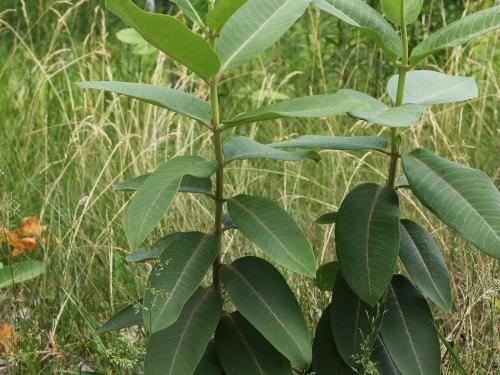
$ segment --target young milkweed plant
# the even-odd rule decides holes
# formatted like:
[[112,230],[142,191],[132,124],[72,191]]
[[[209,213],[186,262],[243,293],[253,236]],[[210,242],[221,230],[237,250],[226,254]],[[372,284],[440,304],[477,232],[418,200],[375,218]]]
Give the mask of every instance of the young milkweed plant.
[[[319,217],[318,222],[324,224],[335,223],[335,244],[338,261],[323,265],[318,272],[317,286],[334,292],[332,302],[324,312],[316,331],[313,348],[313,369],[318,375],[363,373],[437,375],[441,373],[441,357],[438,333],[426,298],[445,311],[452,308],[450,278],[444,258],[433,239],[419,224],[402,217],[397,189],[409,188],[422,204],[447,225],[489,256],[500,259],[500,193],[487,174],[444,159],[425,149],[417,149],[407,153],[401,152],[398,128],[411,126],[431,105],[464,101],[478,97],[478,89],[473,78],[450,76],[433,71],[411,69],[430,55],[444,49],[460,45],[500,27],[500,5],[472,14],[441,29],[409,51],[407,25],[417,20],[424,0],[382,0],[381,4],[386,18],[400,29],[400,34],[375,10],[361,0],[312,0],[314,5],[357,28],[375,41],[397,65],[399,73],[388,81],[387,91],[394,103],[393,108],[364,94],[344,90],[369,106],[350,112],[351,116],[371,123],[390,127],[391,143],[382,138],[304,136],[294,140],[272,144],[274,148],[333,149],[368,149],[382,151],[391,161],[386,186],[368,183],[357,186],[345,198],[338,211]],[[395,273],[398,256],[412,281]],[[401,160],[404,176],[397,179],[398,164]],[[462,374],[468,373],[458,361],[456,365]]]
[[[118,82],[84,82],[79,87],[108,91],[134,98],[162,107],[195,120],[210,132],[213,146],[213,160],[207,160],[195,155],[179,156],[165,162],[155,171],[118,185],[117,190],[136,191],[125,213],[125,231],[131,247],[135,250],[127,257],[130,262],[154,261],[142,300],[122,310],[99,329],[100,333],[143,323],[147,333],[147,346],[143,369],[146,374],[190,375],[195,374],[291,374],[293,370],[307,371],[312,361],[312,344],[306,321],[295,297],[281,273],[268,261],[254,256],[246,256],[224,265],[221,253],[224,231],[234,228],[259,248],[272,261],[303,276],[313,278],[317,271],[312,248],[302,231],[295,222],[280,206],[266,198],[241,194],[232,197],[225,194],[224,174],[228,164],[258,158],[292,161],[307,159],[319,161],[319,155],[313,151],[286,152],[241,136],[222,144],[222,133],[246,124],[288,117],[317,118],[342,114],[368,107],[355,93],[343,92],[337,94],[296,98],[238,115],[228,120],[221,119],[218,90],[222,77],[272,46],[301,16],[310,4],[311,0],[219,0],[213,4],[209,1],[177,0],[176,4],[204,35],[198,35],[173,16],[145,12],[129,0],[106,0],[106,6],[149,43],[199,76],[210,92],[209,102],[185,92],[145,84]],[[148,251],[140,247],[168,211],[177,192],[204,194],[212,199],[214,204],[214,223],[202,233],[191,228],[184,232],[172,233],[161,239]],[[223,311],[223,287],[227,298],[237,311]],[[207,287],[202,284],[211,270],[212,284]]]

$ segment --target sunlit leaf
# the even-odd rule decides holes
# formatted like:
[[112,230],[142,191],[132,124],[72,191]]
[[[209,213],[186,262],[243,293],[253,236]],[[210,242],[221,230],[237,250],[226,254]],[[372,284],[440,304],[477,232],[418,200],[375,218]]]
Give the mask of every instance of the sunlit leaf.
[[209,27],[217,32],[221,32],[220,31],[227,21],[247,0],[218,0],[215,5],[213,9],[209,11],[206,17],[206,22]]
[[25,282],[35,278],[41,275],[44,271],[45,267],[43,262],[35,261],[26,261],[15,263],[9,266],[3,266],[0,270],[0,288],[5,288],[16,284]]
[[402,4],[404,4],[404,14],[405,24],[412,24],[417,18],[421,11],[424,1],[422,0],[381,0],[381,4],[386,18],[388,19],[396,25],[401,26],[402,24]]
[[342,137],[332,136],[310,135],[306,135],[293,140],[278,142],[268,145],[277,148],[298,148],[311,149],[334,150],[363,150],[368,149],[379,150],[383,150],[388,147],[388,143],[386,139],[381,137],[369,136]]

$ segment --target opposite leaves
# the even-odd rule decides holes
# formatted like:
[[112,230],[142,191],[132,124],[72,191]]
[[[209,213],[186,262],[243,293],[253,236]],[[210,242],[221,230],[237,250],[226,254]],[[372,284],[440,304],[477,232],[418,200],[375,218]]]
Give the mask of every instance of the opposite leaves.
[[106,7],[123,20],[126,24],[139,32],[143,38],[169,56],[189,68],[196,73],[203,79],[208,80],[214,77],[218,71],[220,66],[219,58],[214,50],[207,41],[200,36],[194,33],[183,24],[175,18],[170,16],[154,13],[145,12],[138,7],[130,0],[106,0]]

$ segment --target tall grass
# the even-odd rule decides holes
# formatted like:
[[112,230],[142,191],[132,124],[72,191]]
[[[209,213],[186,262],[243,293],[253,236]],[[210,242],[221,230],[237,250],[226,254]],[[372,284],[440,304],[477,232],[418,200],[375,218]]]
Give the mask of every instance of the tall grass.
[[[122,226],[123,211],[130,196],[113,193],[112,184],[156,168],[162,162],[176,154],[211,154],[207,130],[194,122],[155,107],[108,94],[81,91],[73,84],[78,81],[105,79],[146,82],[178,88],[206,98],[208,89],[195,77],[163,56],[136,57],[114,35],[123,26],[103,10],[101,2],[86,0],[2,0],[0,14],[0,224],[13,227],[24,216],[37,214],[59,240],[28,256],[45,260],[47,271],[40,279],[0,293],[0,318],[14,320],[18,338],[17,351],[3,365],[15,374],[77,373],[82,370],[113,374],[140,373],[140,360],[143,353],[143,334],[138,328],[98,338],[94,329],[122,305],[140,299],[149,265],[128,265],[125,260],[128,249]],[[285,96],[291,97],[332,92],[343,87],[356,88],[384,98],[384,83],[395,71],[367,39],[332,19],[310,8],[303,19],[268,53],[235,73],[222,88],[222,112],[227,117]],[[500,184],[499,105],[500,91],[498,33],[428,62],[426,68],[475,77],[481,85],[481,99],[469,103],[441,106],[429,111],[417,125],[403,132],[403,150],[422,145],[461,163],[481,168]],[[384,182],[388,161],[373,153],[324,152],[322,163],[242,162],[228,170],[229,193],[247,192],[277,198],[285,208],[294,213],[314,245],[319,265],[333,258],[333,228],[313,226],[312,221],[321,214],[336,209],[343,196],[361,181]],[[405,213],[425,224],[442,248],[451,272],[455,305],[451,313],[438,313],[438,326],[469,374],[492,374],[499,370],[499,326],[500,286],[498,263],[484,256],[438,222],[408,191],[403,191]],[[318,121],[286,120],[248,126],[240,131],[266,143],[293,134],[357,135],[372,134],[386,135],[386,130],[344,117]],[[155,236],[174,230],[196,227],[208,231],[213,210],[210,201],[196,194],[176,197],[175,206]],[[426,34],[448,21],[494,2],[490,1],[446,1],[427,1],[426,12],[413,34]],[[317,291],[311,283],[283,270],[293,285],[309,320],[314,323],[330,295]],[[257,250],[236,233],[229,231],[225,235],[224,261]],[[458,367],[443,344],[444,374],[458,374]],[[12,261],[5,248],[0,257],[4,265]],[[239,95],[226,99],[223,93],[231,91]]]

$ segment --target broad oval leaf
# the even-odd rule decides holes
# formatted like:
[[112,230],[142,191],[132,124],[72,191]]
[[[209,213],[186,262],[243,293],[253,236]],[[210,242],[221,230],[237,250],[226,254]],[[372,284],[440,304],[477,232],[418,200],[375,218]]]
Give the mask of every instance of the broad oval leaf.
[[330,323],[331,309],[330,304],[323,313],[317,326],[313,344],[313,358],[312,369],[316,375],[353,375],[356,373],[349,366],[344,363],[337,349],[332,332]]
[[332,291],[338,273],[340,269],[340,263],[336,261],[334,262],[329,262],[322,265],[318,270],[316,274],[315,285],[320,289],[324,291]]
[[388,147],[388,143],[386,139],[381,137],[369,136],[342,137],[314,135],[306,135],[293,140],[278,142],[268,145],[277,148],[298,148],[311,149],[334,150],[363,150],[367,149],[376,150],[384,150]]
[[411,55],[410,60],[412,64],[415,64],[429,55],[443,49],[458,46],[478,37],[488,32],[498,29],[500,26],[500,4],[483,11],[477,12],[449,24],[436,32],[416,46]]
[[301,118],[319,118],[343,114],[361,107],[370,107],[345,90],[341,90],[344,91],[335,94],[310,96],[285,100],[265,106],[261,109],[253,110],[237,116],[231,120],[222,121],[227,127],[231,127],[251,123],[290,117]]
[[400,214],[398,197],[392,188],[369,183],[358,186],[350,192],[342,203],[338,213],[335,230],[336,248],[341,267],[342,275],[351,289],[364,301],[373,306],[383,297],[389,284],[394,271],[399,249],[400,232],[399,227]]
[[437,156],[427,150],[418,149],[402,157],[404,171],[413,192],[423,204],[446,224],[487,254],[498,259],[500,255],[500,194],[497,188],[486,174],[478,170],[465,167]]
[[[182,178],[181,183],[179,188],[179,192],[190,193],[199,193],[208,194],[212,192],[212,183],[210,178],[199,178],[187,175]],[[114,190],[119,191],[138,191],[142,186],[150,174],[145,174],[126,181],[118,184],[113,185]]]
[[219,38],[214,42],[217,53],[221,60],[220,74],[230,68],[234,68],[257,56],[269,48],[282,37],[285,32],[301,17],[311,0],[248,0],[227,21],[221,30]]
[[401,371],[398,368],[390,354],[388,350],[386,345],[380,335],[377,338],[374,349],[372,353],[371,360],[375,365],[377,369],[381,375],[402,375]]
[[406,104],[396,107],[390,107],[378,100],[366,94],[353,90],[346,89],[340,91],[349,93],[367,105],[367,109],[359,109],[349,112],[350,115],[355,118],[364,120],[372,124],[384,125],[391,127],[407,127],[415,124],[425,111],[427,107],[425,105],[411,104]]
[[162,252],[160,259],[154,266],[150,274],[144,296],[144,302],[143,317],[146,328],[152,333],[165,329],[174,323],[179,316],[184,305],[199,286],[210,267],[218,255],[218,242],[215,235],[209,235],[198,232],[189,232],[185,233],[178,233]]
[[221,366],[217,357],[216,346],[214,341],[210,341],[205,352],[193,375],[224,375],[224,371]]
[[403,22],[402,21],[402,4],[404,4],[404,19],[406,25],[411,24],[416,21],[417,18],[421,11],[423,4],[424,0],[381,0],[381,4],[386,18],[396,25],[401,26]]
[[320,155],[313,151],[307,151],[289,152],[278,150],[268,145],[264,145],[246,137],[239,136],[231,140],[223,145],[223,150],[225,157],[225,162],[228,163],[235,160],[262,159],[271,159],[289,161],[299,161],[308,158],[317,161],[321,159]]
[[387,52],[389,56],[392,60],[396,60],[402,56],[402,42],[400,37],[387,21],[374,9],[367,4],[362,0],[313,0],[313,4],[320,9],[328,13],[357,28],[377,43],[383,50]]
[[218,0],[213,9],[209,11],[206,17],[206,23],[210,28],[218,33],[222,28],[230,17],[248,0]]
[[194,96],[184,92],[154,85],[149,84],[133,83],[113,81],[89,81],[77,83],[79,87],[85,89],[94,89],[111,92],[130,97],[167,109],[199,121],[205,124],[209,124],[212,118],[211,107],[207,102]]
[[331,307],[331,328],[338,352],[346,363],[353,368],[358,368],[360,364],[355,361],[362,353],[362,345],[372,345],[375,343],[369,343],[365,342],[372,332],[372,330],[377,330],[381,327],[372,327],[372,321],[377,316],[377,311],[359,299],[351,290],[340,273],[336,278],[335,285],[333,289],[333,295]]
[[241,314],[280,352],[296,366],[302,369],[308,368],[311,361],[312,354],[309,334],[307,326],[299,305],[282,275],[269,263],[257,257],[245,257],[237,260],[230,265],[223,265],[221,269],[221,279],[227,290],[231,299]]
[[216,331],[215,338],[218,356],[227,375],[292,375],[292,369],[289,361],[279,352],[238,312],[234,312],[223,316]]
[[35,261],[24,261],[0,268],[0,288],[4,288],[28,281],[37,277],[41,275],[45,271],[45,266],[43,262]]
[[197,23],[203,26],[205,18],[209,10],[209,1],[205,0],[175,0],[175,4],[180,8],[184,15],[192,21]]
[[[470,77],[452,76],[433,71],[420,70],[407,72],[403,100],[403,104],[411,104],[430,105],[451,103],[464,101],[477,98],[479,94],[478,88],[475,79]],[[399,76],[395,75],[388,81],[387,90],[393,101],[396,102]]]
[[138,31],[144,39],[156,47],[175,60],[186,66],[199,75],[203,79],[208,80],[214,77],[218,71],[220,66],[220,60],[216,53],[210,44],[200,36],[194,33],[182,23],[173,17],[161,14],[145,12],[138,7],[130,0],[106,0],[106,6],[110,10],[129,26]]
[[198,290],[189,300],[184,307],[179,319],[170,327],[150,336],[147,347],[144,368],[145,375],[192,375],[203,357],[207,346],[218,324],[222,311],[222,301],[219,293],[212,288]]
[[409,275],[416,285],[418,289],[441,308],[447,310],[451,309],[451,290],[449,273],[444,259],[440,251],[432,238],[423,228],[413,221],[407,220],[401,220],[400,257]]
[[441,355],[438,338],[434,325],[431,311],[425,299],[417,291],[407,279],[400,275],[396,275],[393,279],[387,295],[386,310],[381,329],[381,336],[392,359],[401,372],[406,375],[440,375],[440,369]]
[[147,237],[169,209],[174,197],[178,191],[182,180],[185,175],[189,175],[200,178],[207,178],[211,176],[215,173],[216,165],[214,161],[209,162],[199,157],[187,156],[174,158],[162,164],[159,169],[150,175],[144,182],[140,189],[133,197],[125,213],[125,229],[130,244],[133,248],[137,248]]
[[275,203],[267,198],[244,195],[239,195],[228,200],[228,211],[237,228],[250,240],[254,243],[267,255],[272,259],[287,268],[305,276],[315,277],[315,259],[312,248],[303,232],[288,213]]
[[142,300],[140,300],[135,303],[128,306],[121,310],[117,313],[111,318],[102,325],[96,332],[98,335],[117,330],[130,327],[132,326],[143,325],[142,310]]

